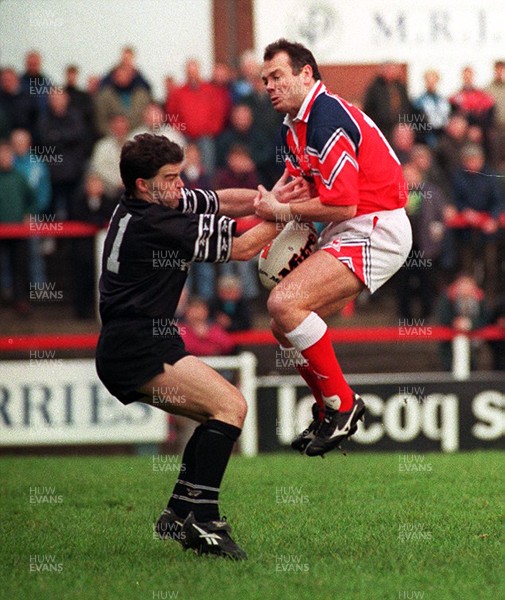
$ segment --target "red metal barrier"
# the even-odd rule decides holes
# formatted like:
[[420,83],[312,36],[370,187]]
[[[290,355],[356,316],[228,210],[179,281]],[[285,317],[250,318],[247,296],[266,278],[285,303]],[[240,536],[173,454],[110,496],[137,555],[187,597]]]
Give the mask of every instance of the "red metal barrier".
[[[459,213],[449,219],[446,220],[445,225],[448,227],[457,229],[464,228],[469,228],[482,229],[486,226],[493,220],[490,214],[482,212],[475,212],[475,218],[469,218],[463,213]],[[499,216],[497,220],[498,227],[505,228],[505,213]]]
[[100,230],[97,226],[77,221],[55,221],[35,220],[24,223],[20,223],[0,224],[0,239],[26,238],[33,237],[92,237]]
[[[54,221],[40,217],[34,217],[29,222],[21,223],[14,223],[4,224],[0,223],[0,239],[25,238],[37,236],[42,237],[85,237],[94,236],[100,229],[94,225],[77,221]],[[459,213],[446,221],[446,225],[451,228],[482,228],[491,220],[491,216],[486,213],[477,213],[477,217],[473,220],[469,220],[464,213]],[[242,233],[260,221],[258,219],[238,219],[238,223],[237,232]],[[498,217],[498,225],[505,229],[505,213]]]
[[[333,328],[329,330],[332,342],[341,343],[439,342],[451,340],[462,332],[447,327],[437,326],[413,326],[409,328],[395,327],[345,328]],[[93,350],[96,346],[98,334],[45,334],[25,336],[6,336],[0,337],[0,352],[44,350]],[[236,344],[241,346],[272,345],[277,344],[270,330],[262,329],[230,333]],[[495,326],[489,326],[481,329],[463,333],[471,338],[488,340],[505,339],[505,329]],[[401,329],[409,329],[408,334]]]

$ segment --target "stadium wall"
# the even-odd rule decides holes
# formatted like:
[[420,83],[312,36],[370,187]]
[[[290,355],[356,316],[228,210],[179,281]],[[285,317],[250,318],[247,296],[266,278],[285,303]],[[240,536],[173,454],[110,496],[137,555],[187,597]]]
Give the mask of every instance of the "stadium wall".
[[385,3],[380,0],[161,0],[86,0],[1,0],[0,5],[0,36],[2,40],[0,64],[21,68],[26,50],[37,48],[43,56],[44,72],[57,83],[62,81],[64,66],[71,62],[81,66],[81,83],[90,75],[103,74],[113,66],[123,45],[132,45],[137,49],[138,65],[153,83],[155,97],[164,98],[163,79],[168,73],[181,82],[184,77],[184,64],[188,57],[197,57],[202,63],[204,77],[209,77],[214,60],[225,60],[236,63],[239,53],[252,46],[260,59],[265,45],[278,37],[285,36],[305,43],[312,49],[321,65],[371,65],[391,60],[408,65],[408,81],[410,94],[416,97],[422,90],[424,69],[436,67],[441,73],[440,92],[448,95],[460,87],[462,67],[468,64],[475,68],[477,85],[484,86],[491,80],[493,61],[504,58],[505,37],[500,0],[463,0],[456,3],[451,0],[391,0]]
[[[93,360],[69,360],[53,358],[51,353],[37,351],[29,361],[7,361],[3,363],[0,378],[0,449],[67,445],[153,444],[167,442],[169,434],[168,419],[166,414],[140,403],[123,406],[110,395],[98,379]],[[445,374],[402,374],[350,376],[350,384],[357,386],[367,405],[367,418],[347,447],[353,450],[432,451],[454,452],[463,449],[503,448],[505,397],[505,374],[475,374],[465,381],[457,381]],[[237,382],[250,407],[240,442],[241,453],[252,457],[259,452],[278,451],[287,448],[291,440],[311,419],[311,407],[313,400],[299,376],[292,375],[256,377],[256,357],[249,352],[235,357],[212,357],[204,360],[218,370],[238,370]]]

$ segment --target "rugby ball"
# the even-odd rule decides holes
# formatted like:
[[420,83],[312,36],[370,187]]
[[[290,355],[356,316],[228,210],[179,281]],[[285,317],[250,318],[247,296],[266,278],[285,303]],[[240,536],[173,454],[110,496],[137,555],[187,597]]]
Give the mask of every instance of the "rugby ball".
[[271,289],[318,248],[318,235],[313,223],[307,222],[290,221],[273,241],[263,248],[259,258],[258,269],[260,282],[267,289]]

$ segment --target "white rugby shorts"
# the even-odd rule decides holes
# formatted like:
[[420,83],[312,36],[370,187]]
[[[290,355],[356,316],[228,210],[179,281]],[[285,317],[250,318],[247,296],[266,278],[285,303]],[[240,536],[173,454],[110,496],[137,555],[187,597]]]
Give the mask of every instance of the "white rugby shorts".
[[321,233],[319,240],[319,248],[334,256],[352,270],[372,294],[399,270],[407,258],[412,246],[412,232],[410,222],[404,208],[375,212],[358,216],[340,223],[330,223]]

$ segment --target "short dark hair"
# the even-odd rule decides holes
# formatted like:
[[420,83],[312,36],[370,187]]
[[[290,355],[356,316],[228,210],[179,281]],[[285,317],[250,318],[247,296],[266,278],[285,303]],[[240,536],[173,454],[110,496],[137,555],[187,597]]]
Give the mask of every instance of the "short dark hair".
[[274,58],[275,55],[281,52],[285,52],[288,54],[293,72],[295,75],[299,74],[302,68],[306,65],[311,66],[315,80],[321,80],[322,78],[316,61],[311,51],[301,44],[296,42],[291,42],[284,38],[281,38],[265,47],[263,61],[268,61]]
[[133,140],[127,142],[122,146],[120,161],[120,174],[127,193],[132,194],[135,190],[135,182],[137,178],[149,179],[155,176],[161,167],[167,164],[177,164],[183,161],[184,153],[181,147],[164,136],[147,133],[136,135]]

